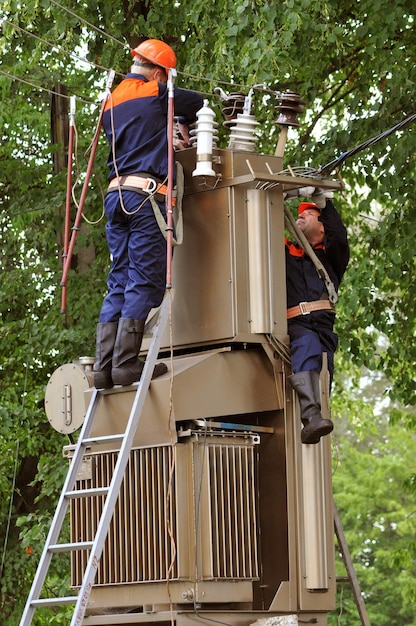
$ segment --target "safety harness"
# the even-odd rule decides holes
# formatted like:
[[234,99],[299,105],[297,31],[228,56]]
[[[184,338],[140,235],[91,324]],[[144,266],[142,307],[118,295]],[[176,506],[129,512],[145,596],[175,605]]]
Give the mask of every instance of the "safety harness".
[[[132,191],[146,196],[151,203],[157,223],[166,241],[168,234],[168,225],[161,211],[156,199],[166,199],[168,188],[163,182],[158,182],[153,177],[138,173],[113,178],[110,182],[107,188],[107,193],[127,191]],[[184,191],[184,175],[182,165],[176,161],[176,196],[172,198],[173,212],[173,222],[175,226],[175,237],[172,236],[172,245],[175,246],[181,245],[183,241],[183,226],[182,203]]]

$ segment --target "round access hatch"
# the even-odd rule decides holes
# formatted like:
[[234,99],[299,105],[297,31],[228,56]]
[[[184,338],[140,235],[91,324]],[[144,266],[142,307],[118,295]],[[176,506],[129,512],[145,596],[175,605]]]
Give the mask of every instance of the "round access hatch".
[[85,393],[91,386],[87,375],[84,369],[75,363],[70,363],[59,367],[51,376],[47,385],[45,395],[45,412],[50,423],[54,429],[63,434],[69,434],[80,428],[85,417],[87,408]]

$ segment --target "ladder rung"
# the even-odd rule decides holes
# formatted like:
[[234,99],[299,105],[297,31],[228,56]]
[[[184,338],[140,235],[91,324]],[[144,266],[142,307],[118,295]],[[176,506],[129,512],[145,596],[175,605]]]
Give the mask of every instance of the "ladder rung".
[[107,495],[109,491],[109,487],[105,487],[101,488],[96,488],[77,490],[73,491],[69,491],[65,493],[65,497],[72,499],[84,497],[98,496],[103,495]]
[[31,603],[32,606],[57,606],[74,604],[78,601],[78,596],[67,596],[69,597],[46,598],[34,600]]
[[124,433],[120,433],[120,434],[109,435],[94,437],[86,438],[82,441],[82,445],[84,446],[111,442],[115,441],[119,441],[123,439],[124,435]]
[[87,542],[70,543],[66,543],[50,545],[48,549],[53,553],[66,552],[80,550],[85,550],[90,548],[94,545],[92,541],[85,541]]

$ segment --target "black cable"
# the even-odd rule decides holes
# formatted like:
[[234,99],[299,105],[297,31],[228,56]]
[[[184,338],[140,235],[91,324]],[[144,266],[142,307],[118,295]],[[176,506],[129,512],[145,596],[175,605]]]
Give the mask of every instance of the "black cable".
[[416,120],[416,114],[409,116],[389,129],[349,150],[344,152],[338,157],[327,164],[319,168],[317,173],[324,176],[329,174],[332,171],[344,163],[346,159],[351,157],[381,140],[393,133],[403,128]]

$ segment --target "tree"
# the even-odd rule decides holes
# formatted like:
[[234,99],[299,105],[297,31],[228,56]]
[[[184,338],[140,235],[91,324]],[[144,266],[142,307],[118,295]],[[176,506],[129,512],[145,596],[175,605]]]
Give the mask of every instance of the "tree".
[[[345,531],[347,543],[353,559],[354,565],[371,623],[382,626],[392,624],[402,625],[415,624],[414,606],[415,598],[414,580],[415,574],[414,544],[415,530],[415,518],[414,497],[402,489],[408,470],[414,459],[416,442],[414,437],[405,436],[398,426],[386,429],[385,422],[379,420],[377,437],[371,434],[358,439],[338,438],[337,453],[338,466],[334,473],[334,497]],[[342,595],[336,615],[332,615],[329,624],[345,624],[357,626],[361,623],[348,585],[343,585],[343,589],[338,589],[338,597]],[[346,575],[343,567],[340,563],[336,573],[341,576]],[[391,584],[394,575],[395,585]]]
[[[178,84],[201,90],[206,95],[221,121],[221,104],[213,92],[216,86],[245,93],[260,82],[266,86],[254,89],[253,109],[263,131],[258,150],[273,154],[278,135],[275,91],[297,90],[307,104],[298,129],[290,131],[285,160],[287,164],[320,166],[344,151],[380,133],[414,112],[415,68],[414,9],[402,0],[372,2],[289,0],[279,4],[270,0],[219,0],[214,3],[186,0],[175,2],[143,0],[73,3],[68,0],[9,0],[3,1],[0,82],[1,106],[0,265],[5,280],[0,287],[1,491],[0,517],[7,539],[1,582],[3,622],[14,625],[20,608],[15,598],[24,599],[32,561],[36,558],[36,534],[45,532],[63,470],[61,458],[62,439],[47,426],[42,407],[45,382],[56,367],[82,354],[93,354],[95,324],[105,284],[108,259],[101,226],[85,227],[78,237],[76,252],[69,278],[67,321],[60,314],[62,211],[65,200],[65,171],[55,172],[52,159],[63,147],[50,141],[50,100],[60,84],[77,97],[78,171],[83,173],[109,67],[116,70],[116,83],[128,66],[128,49],[147,36],[164,38],[175,47],[178,58]],[[382,370],[387,376],[386,392],[394,401],[415,407],[415,319],[413,302],[415,267],[413,244],[416,227],[415,190],[415,127],[409,127],[347,161],[342,169],[347,191],[337,200],[350,231],[352,260],[343,285],[338,317],[340,344],[338,371]],[[101,215],[102,195],[99,181],[105,181],[106,146],[100,141],[86,210],[93,222]],[[78,262],[87,247],[93,252],[86,265]],[[339,384],[335,385],[334,402],[345,398]],[[35,542],[33,559],[23,551]],[[406,420],[411,423],[415,412],[407,411]],[[402,420],[402,411],[395,409],[394,418]]]

